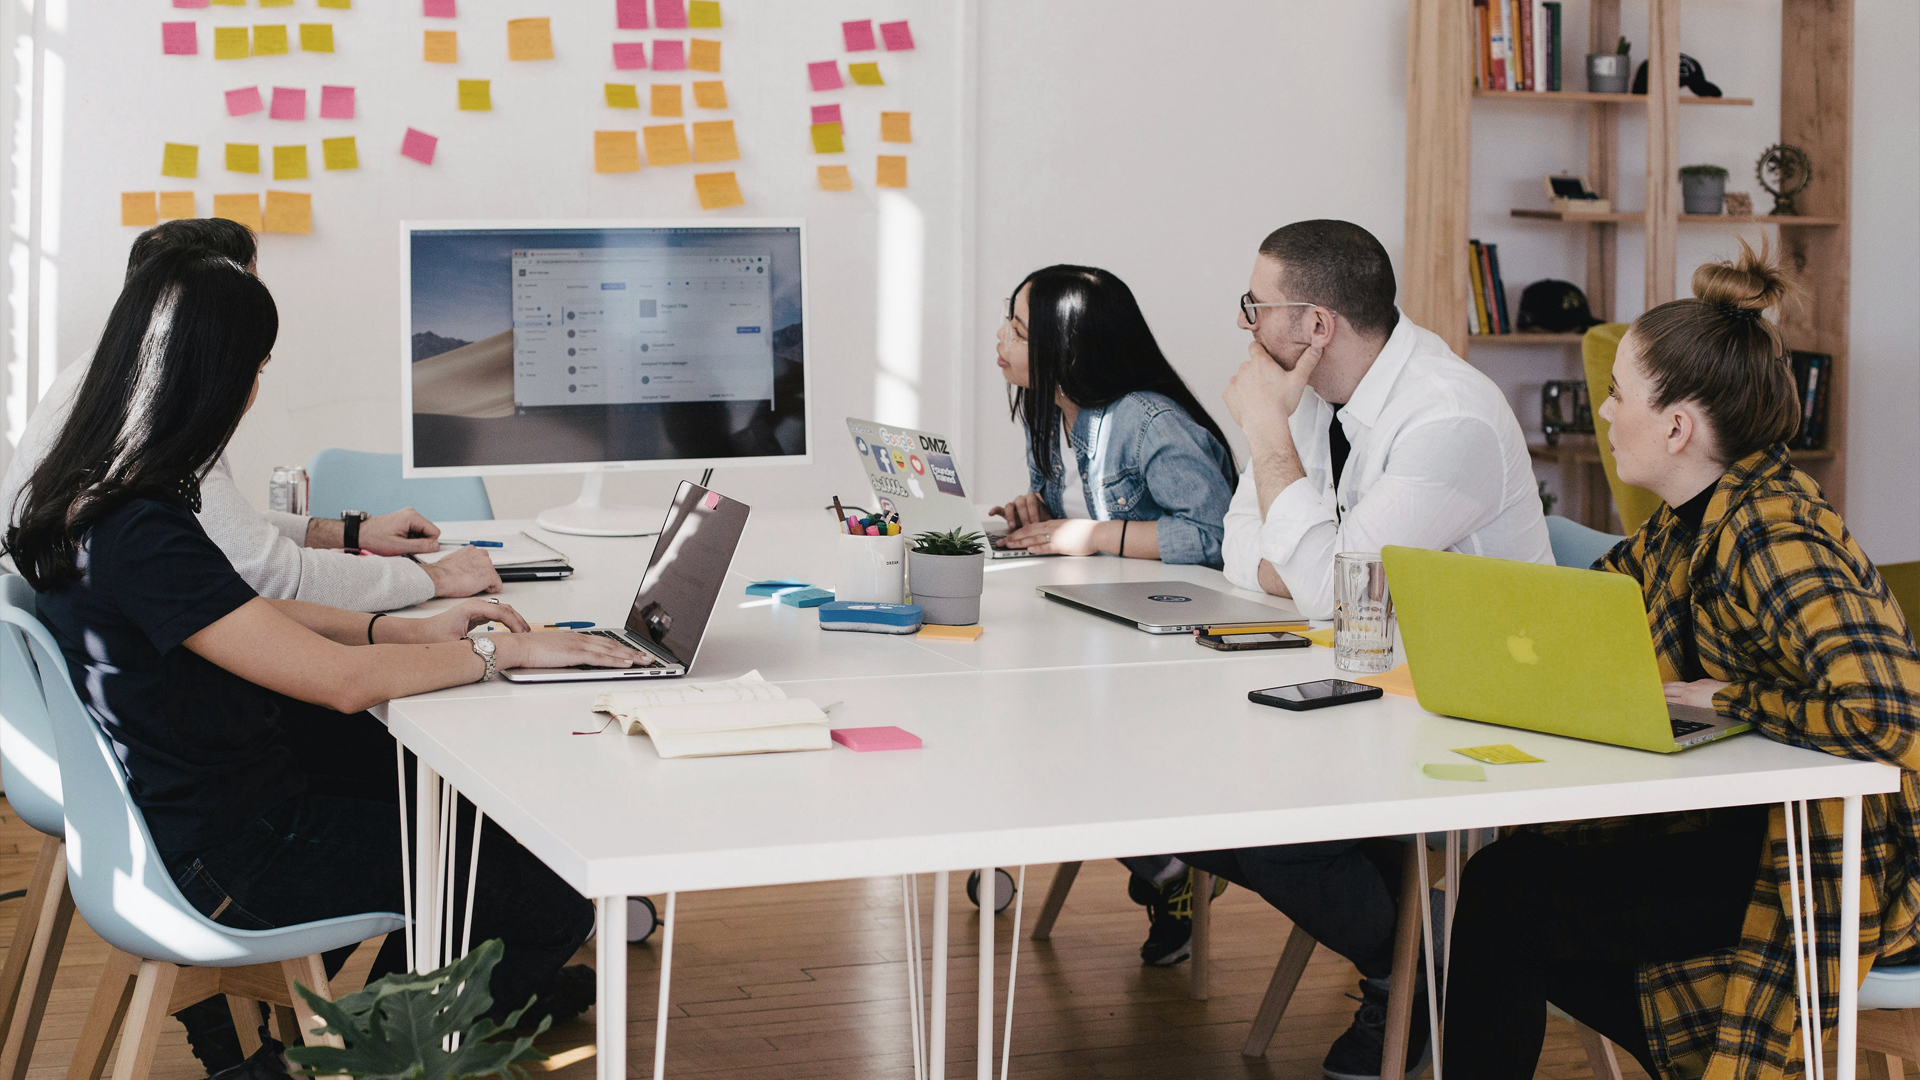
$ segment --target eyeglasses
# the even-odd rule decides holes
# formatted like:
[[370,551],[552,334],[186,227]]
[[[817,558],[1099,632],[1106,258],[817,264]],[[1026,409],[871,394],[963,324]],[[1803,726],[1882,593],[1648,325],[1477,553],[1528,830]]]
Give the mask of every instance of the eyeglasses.
[[1258,309],[1276,307],[1311,307],[1320,306],[1306,302],[1285,302],[1263,303],[1256,302],[1250,290],[1239,299],[1240,310],[1246,321],[1250,324],[1257,322],[1258,314]]

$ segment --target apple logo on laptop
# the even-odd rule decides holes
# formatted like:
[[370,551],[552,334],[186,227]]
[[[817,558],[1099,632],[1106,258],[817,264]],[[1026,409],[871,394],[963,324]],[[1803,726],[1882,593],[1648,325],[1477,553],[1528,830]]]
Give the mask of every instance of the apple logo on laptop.
[[1509,652],[1515,660],[1523,664],[1536,665],[1540,662],[1533,640],[1523,631],[1519,634],[1507,637],[1507,647]]
[[1175,594],[1153,594],[1148,596],[1148,599],[1158,602],[1175,603],[1182,603],[1192,601],[1190,597]]

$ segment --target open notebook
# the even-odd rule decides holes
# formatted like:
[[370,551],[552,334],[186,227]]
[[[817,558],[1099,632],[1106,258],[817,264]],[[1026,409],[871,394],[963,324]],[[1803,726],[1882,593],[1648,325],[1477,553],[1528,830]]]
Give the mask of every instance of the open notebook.
[[679,685],[667,688],[603,693],[596,698],[593,710],[612,715],[629,735],[647,734],[661,758],[670,758],[824,750],[832,747],[827,715],[810,700],[790,697],[755,671],[731,681]]

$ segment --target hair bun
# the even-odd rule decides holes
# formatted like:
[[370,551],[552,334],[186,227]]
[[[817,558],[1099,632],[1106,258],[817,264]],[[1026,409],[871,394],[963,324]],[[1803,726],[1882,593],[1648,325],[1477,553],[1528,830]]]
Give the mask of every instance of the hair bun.
[[1758,253],[1742,238],[1740,255],[1733,260],[1704,264],[1697,268],[1691,281],[1694,296],[1732,316],[1757,320],[1766,309],[1777,307],[1793,289],[1792,283],[1771,256],[1768,243],[1764,239]]

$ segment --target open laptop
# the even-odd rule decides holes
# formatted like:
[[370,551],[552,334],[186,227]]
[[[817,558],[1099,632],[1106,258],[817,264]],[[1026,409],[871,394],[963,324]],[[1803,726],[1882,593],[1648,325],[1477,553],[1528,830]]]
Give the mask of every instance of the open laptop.
[[1711,709],[1668,704],[1665,700],[1640,586],[1624,575],[1393,546],[1381,552],[1420,706],[1430,711],[1477,721],[1665,753],[1675,752],[1745,731],[1751,726],[1724,718]]
[[932,433],[848,417],[847,423],[855,450],[861,458],[880,509],[897,512],[904,535],[954,530],[987,534],[992,559],[1038,557],[1034,552],[1000,546],[1007,530],[999,518],[986,518],[967,496],[947,440]]
[[580,667],[515,669],[502,673],[506,681],[527,683],[681,677],[690,671],[733,560],[750,513],[750,507],[692,483],[682,481],[658,535],[624,628],[583,631],[615,640],[649,657],[648,664],[626,669]]
[[1230,629],[1307,623],[1290,600],[1267,605],[1180,580],[1038,586],[1037,591],[1051,600],[1155,634],[1184,633],[1205,627]]

